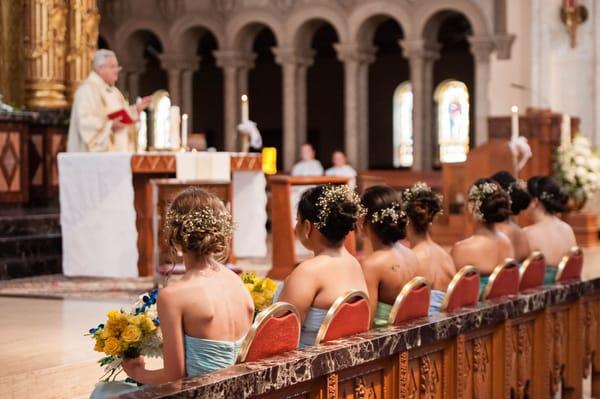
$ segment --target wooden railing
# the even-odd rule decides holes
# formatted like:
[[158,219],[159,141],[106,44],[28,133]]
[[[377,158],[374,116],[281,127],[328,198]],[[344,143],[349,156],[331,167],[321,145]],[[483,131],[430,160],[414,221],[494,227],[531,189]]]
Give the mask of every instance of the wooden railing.
[[600,279],[546,287],[518,295],[479,304],[477,308],[467,308],[451,314],[443,314],[410,322],[401,326],[383,328],[302,351],[296,351],[259,362],[237,365],[216,373],[144,389],[138,393],[128,395],[129,398],[204,397],[235,398],[249,397],[272,398],[477,398],[548,398],[561,387],[563,398],[582,398],[582,380],[592,372],[592,396],[600,395]]

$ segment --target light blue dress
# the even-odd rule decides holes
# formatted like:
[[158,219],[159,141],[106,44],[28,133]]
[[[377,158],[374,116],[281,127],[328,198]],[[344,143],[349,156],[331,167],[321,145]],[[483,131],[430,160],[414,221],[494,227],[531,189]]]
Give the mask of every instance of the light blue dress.
[[[307,347],[314,346],[319,329],[329,309],[323,309],[312,307],[310,307],[301,328],[301,333],[299,346],[301,349]],[[284,285],[284,283],[280,283],[277,288],[273,298],[274,303],[278,301],[280,295]]]
[[439,314],[441,312],[441,308],[444,298],[446,294],[444,291],[436,290],[432,290],[430,296],[429,316],[436,315],[434,314]]
[[556,276],[558,269],[557,267],[549,265],[547,265],[545,271],[544,280],[544,284],[547,285],[551,285],[556,283]]
[[[189,377],[197,376],[219,370],[235,364],[243,339],[234,342],[202,339],[184,335],[185,353],[186,376]],[[142,388],[134,384],[121,381],[99,382],[90,396],[91,399],[102,399],[137,391]]]

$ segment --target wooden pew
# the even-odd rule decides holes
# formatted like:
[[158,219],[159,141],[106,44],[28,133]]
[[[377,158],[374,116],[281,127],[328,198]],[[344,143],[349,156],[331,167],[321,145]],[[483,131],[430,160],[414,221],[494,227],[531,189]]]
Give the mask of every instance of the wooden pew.
[[567,398],[581,398],[584,366],[592,363],[593,395],[597,395],[600,388],[599,346],[600,279],[543,287],[517,295],[482,303],[476,307],[408,322],[398,327],[386,327],[303,351],[296,351],[259,362],[237,365],[216,373],[154,387],[146,387],[141,393],[129,394],[127,398],[226,397],[275,398],[292,397],[334,399],[340,398],[526,398],[548,398],[553,387],[561,380],[563,388],[562,395]]
[[[288,275],[299,262],[295,249],[295,243],[294,224],[292,218],[292,208],[291,197],[292,187],[297,186],[305,186],[327,184],[347,184],[350,178],[342,177],[324,176],[296,177],[284,175],[269,176],[269,183],[271,190],[271,214],[273,245],[272,269],[269,271],[268,276],[275,279],[282,280]],[[352,254],[356,253],[354,232],[351,232],[346,239],[345,245]]]

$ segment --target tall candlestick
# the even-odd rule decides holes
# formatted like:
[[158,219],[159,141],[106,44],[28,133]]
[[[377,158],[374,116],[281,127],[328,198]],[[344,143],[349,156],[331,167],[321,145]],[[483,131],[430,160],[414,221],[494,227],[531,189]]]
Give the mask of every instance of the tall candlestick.
[[511,115],[511,140],[516,140],[519,135],[519,120],[518,107],[516,106],[512,106],[511,109],[512,114]]
[[184,113],[182,116],[181,131],[181,145],[184,150],[188,149],[187,148],[188,142],[188,115]]
[[241,103],[242,101],[241,108],[241,118],[242,122],[247,122],[249,119],[249,105],[248,96],[245,94],[241,96]]

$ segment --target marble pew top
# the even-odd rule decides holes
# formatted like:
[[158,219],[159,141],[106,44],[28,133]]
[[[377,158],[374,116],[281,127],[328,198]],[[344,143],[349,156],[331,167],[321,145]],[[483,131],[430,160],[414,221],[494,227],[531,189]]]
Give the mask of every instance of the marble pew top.
[[477,307],[467,308],[448,314],[442,313],[436,316],[418,319],[397,327],[385,327],[323,345],[299,351],[294,351],[262,361],[236,365],[215,373],[155,386],[148,386],[138,392],[119,397],[140,399],[145,398],[205,398],[210,397],[239,398],[263,394],[317,378],[344,369],[394,355],[407,350],[436,343],[476,329],[494,326],[508,319],[512,319],[534,313],[547,307],[571,302],[582,296],[600,294],[600,278],[590,281],[548,286],[515,295],[479,303]]

